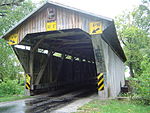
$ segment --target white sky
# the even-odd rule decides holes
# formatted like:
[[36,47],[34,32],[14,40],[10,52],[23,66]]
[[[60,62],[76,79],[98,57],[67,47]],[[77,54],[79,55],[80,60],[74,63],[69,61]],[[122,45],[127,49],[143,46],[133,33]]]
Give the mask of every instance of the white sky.
[[[51,0],[51,1],[63,4],[69,6],[80,9],[90,12],[100,15],[108,17],[113,18],[118,15],[122,12],[128,9],[132,9],[132,8],[137,5],[142,1],[140,0]],[[36,3],[40,1],[41,0],[31,0]]]

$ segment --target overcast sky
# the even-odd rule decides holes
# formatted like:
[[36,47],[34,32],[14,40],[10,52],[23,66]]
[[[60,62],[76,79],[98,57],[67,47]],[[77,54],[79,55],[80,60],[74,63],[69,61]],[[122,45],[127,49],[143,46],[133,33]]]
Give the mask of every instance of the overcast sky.
[[[128,10],[126,9],[131,9],[137,5],[142,1],[140,0],[51,0],[51,1],[67,5],[68,6],[74,7],[80,9],[90,12],[100,15],[108,17],[113,18],[118,15],[123,11]],[[32,1],[37,3],[37,2],[41,0],[32,0]]]

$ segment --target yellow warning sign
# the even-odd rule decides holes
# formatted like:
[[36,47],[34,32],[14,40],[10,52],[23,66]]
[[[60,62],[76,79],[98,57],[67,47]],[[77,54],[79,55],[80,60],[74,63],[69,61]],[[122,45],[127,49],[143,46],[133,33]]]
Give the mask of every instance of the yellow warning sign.
[[30,89],[30,81],[31,79],[29,74],[26,74],[26,89]]
[[90,22],[89,25],[89,34],[101,34],[102,32],[102,23],[100,22]]
[[18,34],[15,34],[11,35],[8,39],[8,43],[9,45],[13,45],[18,44]]
[[47,22],[46,25],[46,31],[50,31],[57,30],[57,23],[55,22]]
[[98,84],[97,82],[98,87],[98,91],[100,91],[104,90],[104,75],[105,74],[102,73],[98,74],[97,78],[98,80]]

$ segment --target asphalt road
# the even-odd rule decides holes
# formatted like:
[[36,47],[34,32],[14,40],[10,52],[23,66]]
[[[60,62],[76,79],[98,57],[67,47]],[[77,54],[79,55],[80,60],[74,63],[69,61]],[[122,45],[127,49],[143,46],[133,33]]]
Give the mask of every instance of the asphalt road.
[[8,102],[4,102],[0,103],[0,113],[28,113],[26,110],[26,106],[25,101],[27,100],[17,100],[19,101]]

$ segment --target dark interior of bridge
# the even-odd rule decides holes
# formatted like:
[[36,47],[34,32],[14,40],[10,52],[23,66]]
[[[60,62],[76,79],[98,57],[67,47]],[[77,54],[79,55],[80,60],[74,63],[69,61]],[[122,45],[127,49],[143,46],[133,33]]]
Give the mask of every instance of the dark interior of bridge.
[[96,89],[96,67],[93,48],[91,38],[89,34],[79,29],[69,29],[67,30],[55,31],[43,32],[39,33],[27,34],[26,36],[18,45],[14,46],[15,53],[16,53],[25,71],[25,73],[30,75],[31,77],[31,86],[32,84],[33,88],[29,89],[35,94],[42,92],[60,89],[70,87],[74,88],[79,87],[87,87],[91,86],[95,87],[95,91]]

